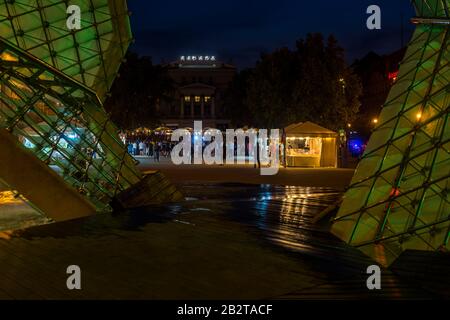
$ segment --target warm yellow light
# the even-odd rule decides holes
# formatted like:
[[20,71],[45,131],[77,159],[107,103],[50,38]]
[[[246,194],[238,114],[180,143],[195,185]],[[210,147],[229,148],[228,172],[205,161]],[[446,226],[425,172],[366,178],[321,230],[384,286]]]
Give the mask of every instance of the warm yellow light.
[[351,128],[352,126],[349,122],[347,125],[348,128]]
[[420,112],[416,114],[417,121],[418,120],[420,120],[422,116],[422,113]]
[[200,96],[195,96],[195,102],[198,102],[196,103],[200,102]]
[[4,52],[0,54],[0,60],[9,61],[14,61],[14,62],[18,61],[18,59],[10,54],[5,52]]
[[0,205],[7,205],[20,204],[21,202],[20,198],[17,197],[15,192],[11,191],[4,191],[0,192]]
[[378,119],[376,118],[375,118],[371,121],[375,124],[379,123],[378,122]]

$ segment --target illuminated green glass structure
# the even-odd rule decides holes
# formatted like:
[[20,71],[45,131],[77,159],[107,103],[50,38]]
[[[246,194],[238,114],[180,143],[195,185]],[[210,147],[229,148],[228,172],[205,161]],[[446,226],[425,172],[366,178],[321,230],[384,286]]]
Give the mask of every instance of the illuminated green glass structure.
[[[122,60],[132,39],[127,7],[125,0],[84,0],[80,1],[50,0],[0,0],[0,36],[5,40],[29,53],[45,63],[50,65],[79,82],[94,90],[99,98],[103,101],[115,78]],[[80,8],[81,26],[80,30],[70,30],[67,25],[70,14],[67,9],[70,4],[76,5]]]
[[448,121],[450,101],[450,52],[449,48],[450,0],[415,0],[417,17],[412,20],[417,26],[400,67],[398,78],[391,90],[379,117],[378,125],[374,130],[337,215],[334,220],[331,231],[349,244],[358,248],[384,266],[388,266],[405,250],[448,251],[450,231],[450,195],[449,191],[450,163],[450,125]]
[[[81,9],[81,29],[70,30],[66,23],[71,14],[67,12],[68,2],[56,0],[0,0],[0,141],[5,150],[14,150],[14,159],[6,154],[0,155],[0,159],[10,170],[0,171],[0,180],[21,193],[45,213],[48,203],[56,199],[42,200],[42,189],[60,191],[66,185],[71,188],[58,196],[61,201],[80,201],[79,211],[109,211],[113,200],[137,184],[141,190],[153,183],[154,195],[165,187],[165,196],[159,195],[159,199],[179,199],[180,195],[174,187],[169,185],[160,174],[156,174],[152,182],[143,183],[144,176],[137,170],[135,161],[128,153],[119,137],[117,128],[110,120],[102,105],[127,50],[131,37],[126,0],[89,0],[75,2]],[[31,166],[30,177],[17,178],[22,172],[12,172],[19,167],[13,161],[30,164],[22,167],[24,172]],[[35,179],[35,186],[26,183],[28,179]]]

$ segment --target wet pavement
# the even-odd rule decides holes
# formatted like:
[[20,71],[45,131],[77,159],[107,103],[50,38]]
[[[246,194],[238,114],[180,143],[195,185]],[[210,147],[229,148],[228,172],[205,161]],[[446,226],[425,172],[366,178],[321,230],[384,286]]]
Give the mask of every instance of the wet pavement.
[[0,190],[0,231],[11,230],[31,227],[33,226],[40,225],[50,222],[47,218],[37,210],[30,205],[19,193],[8,190]]
[[[374,263],[357,250],[348,246],[330,234],[326,223],[312,224],[312,218],[338,198],[341,193],[329,188],[288,186],[200,183],[186,183],[180,186],[186,196],[186,202],[164,206],[143,208],[112,214],[106,214],[62,223],[46,225],[18,231],[0,234],[0,298],[30,298],[171,299],[248,298],[305,299],[328,298],[337,299],[360,298],[431,298],[445,296],[446,293],[414,281],[414,274],[406,278],[399,276],[388,270],[382,270],[382,291],[369,291],[366,286],[366,267]],[[66,276],[65,268],[72,264],[80,265],[83,273],[83,291],[68,291],[65,286]]]

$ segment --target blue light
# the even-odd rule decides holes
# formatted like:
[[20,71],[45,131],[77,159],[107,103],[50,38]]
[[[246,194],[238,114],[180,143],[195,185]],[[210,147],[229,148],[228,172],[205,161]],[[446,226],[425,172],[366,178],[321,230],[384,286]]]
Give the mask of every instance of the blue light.
[[32,149],[36,146],[33,143],[26,138],[24,138],[24,142],[23,143],[25,147],[29,149]]

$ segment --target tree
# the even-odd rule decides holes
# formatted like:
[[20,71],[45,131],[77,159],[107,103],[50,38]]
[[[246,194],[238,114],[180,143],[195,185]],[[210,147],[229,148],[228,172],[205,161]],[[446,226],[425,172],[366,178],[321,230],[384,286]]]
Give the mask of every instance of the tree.
[[159,125],[158,105],[163,100],[168,102],[172,101],[174,94],[174,86],[165,69],[159,65],[153,65],[151,58],[147,57],[140,57],[136,54],[132,53],[127,53],[126,62],[122,65],[119,73],[120,75],[115,81],[111,90],[111,95],[105,103],[105,108],[110,112],[112,120],[122,129],[134,129],[140,127],[149,127]]
[[325,44],[322,34],[308,34],[305,40],[301,39],[297,41],[295,51],[284,47],[270,54],[262,55],[251,74],[247,82],[244,104],[251,114],[253,118],[254,125],[267,128],[284,127],[291,123],[309,120],[335,130],[342,128],[354,119],[358,111],[361,88],[359,79],[345,63],[343,49],[339,47],[335,38],[331,35]]
[[253,114],[256,126],[270,128],[283,126],[293,119],[292,108],[292,94],[299,69],[299,65],[294,53],[287,48],[282,48],[271,54],[262,55],[261,60],[258,61],[249,83],[246,102]]
[[248,82],[252,74],[253,69],[245,69],[240,72],[236,74],[232,82],[226,91],[224,97],[224,101],[223,105],[224,111],[225,116],[231,120],[232,124],[236,127],[242,127],[247,126],[253,124],[252,115],[246,103],[247,90]]

